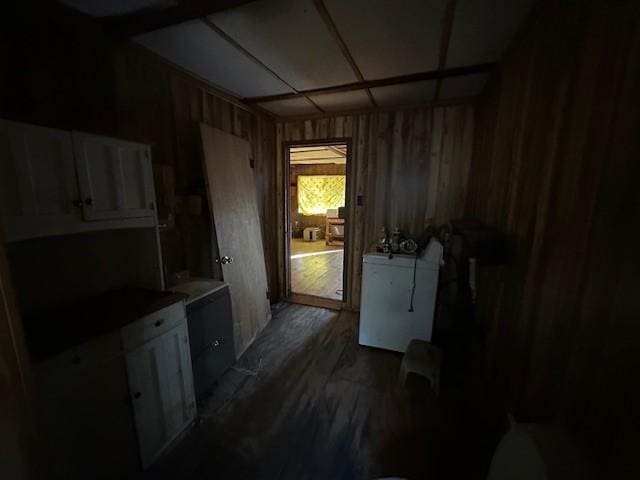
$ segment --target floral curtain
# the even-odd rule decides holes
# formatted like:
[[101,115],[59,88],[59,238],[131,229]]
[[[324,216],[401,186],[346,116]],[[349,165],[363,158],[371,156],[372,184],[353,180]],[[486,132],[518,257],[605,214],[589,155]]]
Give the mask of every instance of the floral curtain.
[[345,206],[346,177],[343,175],[299,175],[297,181],[298,212],[303,215],[322,215],[326,214],[327,209],[334,209]]

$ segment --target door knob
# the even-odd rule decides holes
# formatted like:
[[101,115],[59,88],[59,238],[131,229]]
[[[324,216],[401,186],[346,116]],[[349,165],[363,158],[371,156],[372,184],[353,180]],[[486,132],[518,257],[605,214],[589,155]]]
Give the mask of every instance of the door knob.
[[226,264],[231,263],[233,262],[233,258],[229,256],[226,255],[216,260],[217,263]]

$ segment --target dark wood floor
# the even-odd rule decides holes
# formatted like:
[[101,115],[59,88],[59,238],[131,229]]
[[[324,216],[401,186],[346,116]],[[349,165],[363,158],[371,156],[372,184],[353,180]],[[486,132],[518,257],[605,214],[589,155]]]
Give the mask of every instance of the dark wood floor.
[[367,479],[396,475],[411,479],[434,478],[436,448],[434,441],[436,410],[435,399],[428,389],[399,389],[396,382],[401,356],[395,353],[361,347],[357,343],[357,313],[283,304],[271,322],[242,357],[235,368],[226,373],[213,395],[200,409],[202,420],[182,443],[148,473],[148,478],[195,479]]
[[232,369],[223,376],[213,395],[199,409],[201,420],[178,446],[150,470],[145,477],[155,479],[194,479],[353,480],[393,476],[409,479],[446,479],[485,480],[492,453],[502,431],[491,413],[497,405],[483,396],[482,361],[474,335],[439,335],[444,357],[440,394],[437,398],[419,377],[410,377],[408,388],[401,388],[396,384],[401,354],[358,346],[357,340],[358,313],[344,311],[340,312],[301,305],[279,304],[274,309],[273,319]]

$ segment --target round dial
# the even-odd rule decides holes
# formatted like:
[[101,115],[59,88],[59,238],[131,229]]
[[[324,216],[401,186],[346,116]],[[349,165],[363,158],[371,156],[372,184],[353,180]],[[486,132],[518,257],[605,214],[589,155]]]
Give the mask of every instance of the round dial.
[[417,250],[418,246],[416,241],[412,239],[407,239],[400,243],[400,248],[404,253],[411,254],[415,253]]

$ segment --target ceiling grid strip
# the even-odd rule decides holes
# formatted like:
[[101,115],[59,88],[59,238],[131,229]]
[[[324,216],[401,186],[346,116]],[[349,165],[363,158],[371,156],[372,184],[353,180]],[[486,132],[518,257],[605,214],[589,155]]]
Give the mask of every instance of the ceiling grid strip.
[[[359,68],[340,33],[324,3],[323,0],[313,0],[314,5],[325,25],[336,42],[357,78],[361,82],[366,82]],[[377,107],[378,106],[369,88],[363,88],[365,91],[373,107]]]
[[[438,69],[443,70],[446,65],[446,61],[453,29],[457,0],[448,0],[445,11],[443,15],[439,57],[438,64]],[[440,93],[442,86],[443,78],[439,78],[437,81],[433,100],[436,101],[439,99]]]
[[495,62],[485,63],[467,66],[436,70],[373,80],[366,80],[362,82],[357,82],[330,87],[324,87],[315,89],[303,90],[297,93],[279,94],[266,96],[245,98],[242,100],[249,104],[304,97],[322,95],[387,86],[399,84],[441,79],[452,77],[469,75],[488,72],[494,68],[496,64]]
[[325,113],[326,112],[310,98],[304,94],[300,95],[301,92],[294,87],[288,82],[254,55],[246,49],[213,22],[209,18],[205,17],[201,20],[211,29],[240,52],[259,66],[267,71],[277,79],[283,83],[294,92],[295,98],[304,97],[321,113]]

